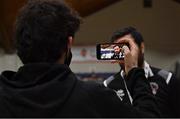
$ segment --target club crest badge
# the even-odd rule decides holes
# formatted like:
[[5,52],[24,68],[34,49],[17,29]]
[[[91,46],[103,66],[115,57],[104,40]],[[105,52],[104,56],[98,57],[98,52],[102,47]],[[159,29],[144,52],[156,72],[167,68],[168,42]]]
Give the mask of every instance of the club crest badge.
[[124,92],[125,91],[121,89],[117,91],[116,92],[117,96],[121,99],[122,102],[124,96],[125,96]]
[[159,88],[158,84],[155,82],[150,82],[150,84],[152,91],[153,94],[156,95],[157,91]]

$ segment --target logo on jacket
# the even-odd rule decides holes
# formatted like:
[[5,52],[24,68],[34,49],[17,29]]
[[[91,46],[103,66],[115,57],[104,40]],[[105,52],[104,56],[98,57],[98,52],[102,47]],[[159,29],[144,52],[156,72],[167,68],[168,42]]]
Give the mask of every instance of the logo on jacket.
[[124,96],[125,96],[124,92],[121,88],[120,90],[116,91],[117,96],[119,97],[122,102]]
[[157,91],[159,88],[158,84],[155,82],[150,82],[150,84],[152,91],[153,94],[156,95]]

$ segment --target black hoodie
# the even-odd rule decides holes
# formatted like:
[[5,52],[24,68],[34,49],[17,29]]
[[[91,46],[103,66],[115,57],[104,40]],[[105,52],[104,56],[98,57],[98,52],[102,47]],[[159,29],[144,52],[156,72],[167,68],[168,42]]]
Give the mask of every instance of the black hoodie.
[[133,85],[129,88],[132,88],[132,92],[134,97],[134,107],[128,106],[122,103],[116,95],[114,91],[104,87],[103,85],[92,82],[85,82],[79,81],[71,70],[66,65],[56,64],[41,63],[37,64],[29,64],[25,65],[18,70],[18,72],[6,71],[1,74],[0,79],[0,117],[155,117],[159,115],[158,111],[156,107],[155,101],[153,97],[149,92],[151,92],[147,82],[144,79],[143,70],[139,69],[134,69],[129,73],[130,81],[133,76]]

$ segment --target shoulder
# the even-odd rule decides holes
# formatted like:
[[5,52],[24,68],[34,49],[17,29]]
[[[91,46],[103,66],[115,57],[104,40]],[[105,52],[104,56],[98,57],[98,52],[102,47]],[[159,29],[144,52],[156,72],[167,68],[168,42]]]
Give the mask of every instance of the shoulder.
[[78,79],[78,83],[79,87],[81,87],[83,90],[88,92],[89,93],[93,93],[94,94],[95,93],[108,91],[109,89],[104,86],[103,83],[99,83],[92,81],[87,81],[83,82],[85,81],[79,81]]
[[105,101],[107,99],[108,101],[108,98],[113,98],[113,97],[118,99],[119,100],[118,96],[117,98],[116,92],[111,89],[108,88],[103,85],[103,83],[98,83],[91,81],[84,82],[82,81],[78,81],[78,84],[81,89],[79,90],[83,90],[83,92],[87,94],[90,98],[96,101],[96,100],[99,101],[103,101],[101,100]]
[[157,74],[161,69],[156,67],[150,66],[151,69],[154,74]]
[[159,76],[165,80],[168,85],[170,81],[171,80],[173,79],[173,73],[169,71],[162,69],[154,67],[151,67],[152,71],[153,72],[155,76]]
[[164,69],[161,69],[156,67],[150,66],[150,67],[154,74],[160,75],[161,76],[168,75],[169,73],[173,73]]
[[107,86],[115,81],[113,80],[117,80],[117,79],[121,78],[120,72],[117,73],[111,76],[106,79],[105,79],[103,83],[105,87],[109,87]]

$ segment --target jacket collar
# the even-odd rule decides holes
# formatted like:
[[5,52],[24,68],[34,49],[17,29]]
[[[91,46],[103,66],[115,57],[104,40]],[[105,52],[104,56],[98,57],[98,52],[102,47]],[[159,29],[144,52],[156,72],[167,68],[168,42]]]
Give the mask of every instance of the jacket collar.
[[[155,76],[154,75],[154,73],[153,73],[151,68],[149,64],[148,65],[147,61],[144,61],[144,70],[146,79],[147,78]],[[121,70],[120,73],[121,77],[123,77],[124,79],[125,74],[124,70]]]

